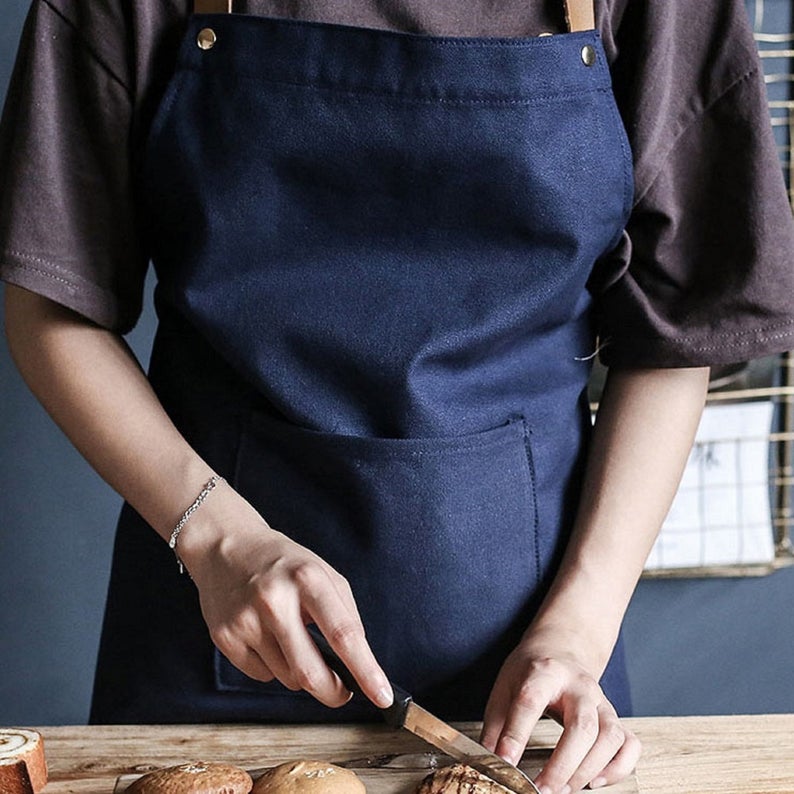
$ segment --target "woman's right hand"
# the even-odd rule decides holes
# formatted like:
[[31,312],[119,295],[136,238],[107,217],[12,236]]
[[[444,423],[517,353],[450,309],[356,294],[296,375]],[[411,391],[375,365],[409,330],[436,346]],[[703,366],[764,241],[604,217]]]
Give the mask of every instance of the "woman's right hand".
[[348,581],[316,554],[269,527],[262,517],[229,486],[222,482],[185,527],[179,539],[178,553],[198,588],[202,612],[214,644],[240,671],[262,682],[276,678],[290,690],[305,690],[330,708],[344,705],[352,695],[325,663],[305,627],[314,622],[354,676],[366,696],[379,707],[388,707],[392,701],[392,689],[366,641],[363,626]]
[[[370,650],[348,583],[319,557],[270,528],[258,513],[227,484],[217,487],[186,525],[179,538],[178,552],[198,586],[203,613],[214,641],[233,663],[254,679],[269,680],[275,677],[292,689],[304,688],[327,705],[338,706],[350,695],[322,659],[304,627],[314,621],[370,699],[381,707],[391,705],[392,689]],[[165,412],[142,369],[123,339],[48,299],[8,284],[5,293],[5,319],[9,346],[19,370],[38,399],[100,475],[167,541],[179,514],[209,478],[211,470],[184,439]]]

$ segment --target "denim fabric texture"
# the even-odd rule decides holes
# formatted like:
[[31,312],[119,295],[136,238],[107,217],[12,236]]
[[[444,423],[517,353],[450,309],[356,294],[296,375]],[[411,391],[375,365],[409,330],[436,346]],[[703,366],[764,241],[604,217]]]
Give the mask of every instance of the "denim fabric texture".
[[[157,304],[160,321],[150,377],[167,410],[193,446],[277,528],[319,553],[350,580],[374,651],[392,679],[413,693],[419,703],[449,719],[479,719],[498,668],[530,620],[557,567],[573,519],[591,421],[585,391],[594,347],[587,282],[595,262],[614,248],[625,225],[632,200],[631,156],[613,98],[604,50],[596,32],[527,39],[448,38],[239,15],[192,17],[175,73],[152,128],[142,186],[150,198],[148,226],[158,279]],[[341,711],[328,710],[306,695],[249,680],[211,647],[189,580],[179,577],[168,550],[129,508],[120,522],[92,719],[115,722],[377,720],[376,710],[355,699]],[[603,682],[620,711],[628,711],[628,693],[619,648]],[[212,49],[200,50],[195,39],[205,26],[218,37]]]

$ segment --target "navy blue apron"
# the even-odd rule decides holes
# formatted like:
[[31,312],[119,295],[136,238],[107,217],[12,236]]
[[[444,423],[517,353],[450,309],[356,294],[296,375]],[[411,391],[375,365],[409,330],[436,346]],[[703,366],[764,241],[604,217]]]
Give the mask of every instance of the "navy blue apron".
[[[237,14],[194,14],[189,20],[176,68],[151,129],[140,187],[147,197],[159,321],[149,378],[177,427],[207,462],[257,508],[270,524],[316,552],[350,580],[372,648],[388,675],[426,707],[450,719],[480,719],[497,671],[526,628],[557,569],[574,518],[590,424],[586,387],[595,343],[587,281],[596,260],[615,248],[632,203],[631,158],[600,39],[595,31],[516,39],[440,37]],[[93,722],[328,721],[377,719],[377,711],[359,697],[339,711],[325,708],[308,695],[247,678],[212,646],[190,578],[179,575],[171,550],[127,505],[119,524],[92,711]],[[620,712],[630,708],[620,645],[601,683]]]

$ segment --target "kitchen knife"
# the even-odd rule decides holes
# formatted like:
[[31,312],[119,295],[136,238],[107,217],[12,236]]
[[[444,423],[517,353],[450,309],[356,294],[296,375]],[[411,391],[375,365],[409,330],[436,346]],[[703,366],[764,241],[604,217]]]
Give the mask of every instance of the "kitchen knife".
[[[516,794],[540,794],[539,790],[529,777],[519,769],[414,703],[411,695],[392,683],[394,702],[389,708],[381,709],[385,721],[393,727],[406,729],[456,760],[473,768]],[[337,674],[348,689],[357,694],[363,693],[352,675],[321,633],[313,624],[306,628],[327,664]]]

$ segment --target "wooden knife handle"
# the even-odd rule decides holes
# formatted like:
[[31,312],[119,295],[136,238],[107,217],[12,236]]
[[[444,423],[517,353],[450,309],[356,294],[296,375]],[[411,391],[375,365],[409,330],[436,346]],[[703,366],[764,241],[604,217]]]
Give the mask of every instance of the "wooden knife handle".
[[[359,695],[363,695],[360,687],[353,676],[344,663],[339,657],[316,626],[312,624],[307,626],[307,630],[315,643],[323,658],[331,669],[335,672],[346,687],[352,692]],[[404,726],[408,707],[412,700],[412,696],[404,690],[390,682],[394,696],[394,702],[390,707],[380,710],[386,723],[392,727],[399,728]]]

